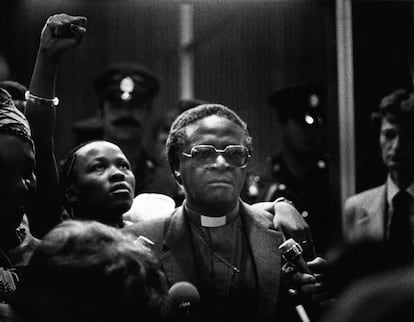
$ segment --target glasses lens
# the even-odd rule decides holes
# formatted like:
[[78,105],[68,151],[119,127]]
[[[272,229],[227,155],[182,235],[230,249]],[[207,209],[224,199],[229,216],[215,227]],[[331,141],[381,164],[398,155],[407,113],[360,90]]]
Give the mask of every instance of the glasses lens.
[[201,165],[214,163],[217,157],[217,154],[215,149],[211,146],[196,146],[194,147],[193,147],[191,152],[192,158],[194,161]]
[[243,167],[247,164],[249,156],[248,149],[243,146],[227,146],[224,151],[217,151],[213,146],[203,145],[198,146],[194,146],[191,151],[191,158],[197,163],[201,165],[207,165],[215,163],[217,159],[219,153],[221,153],[228,163],[233,166],[239,167]]
[[229,163],[235,166],[240,167],[244,166],[247,164],[248,160],[248,149],[242,146],[230,146],[225,149],[224,156]]

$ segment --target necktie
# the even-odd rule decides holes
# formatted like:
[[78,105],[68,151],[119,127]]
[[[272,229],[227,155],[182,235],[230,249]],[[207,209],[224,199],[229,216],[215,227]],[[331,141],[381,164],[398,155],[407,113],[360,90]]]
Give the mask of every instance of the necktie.
[[392,250],[395,251],[395,255],[405,257],[410,254],[404,254],[412,247],[412,243],[410,217],[410,205],[411,197],[409,193],[404,190],[400,190],[394,197],[392,201],[394,210],[390,226],[389,242]]

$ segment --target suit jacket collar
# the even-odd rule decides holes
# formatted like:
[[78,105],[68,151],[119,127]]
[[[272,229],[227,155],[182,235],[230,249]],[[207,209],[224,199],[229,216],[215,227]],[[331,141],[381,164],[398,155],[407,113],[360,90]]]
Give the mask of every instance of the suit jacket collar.
[[192,243],[191,234],[189,230],[189,225],[188,220],[184,214],[184,208],[181,206],[176,209],[171,218],[170,224],[164,239],[163,242],[163,253],[160,257],[160,260],[165,270],[170,285],[180,281],[187,281],[194,284],[197,282],[195,266],[195,261]]
[[[257,277],[261,301],[261,311],[267,315],[271,316],[275,309],[277,301],[280,283],[281,255],[278,247],[282,241],[282,235],[278,232],[273,230],[271,221],[256,213],[246,204],[241,201],[240,212],[251,249],[253,260],[257,270]],[[170,285],[184,280],[197,285],[197,276],[195,268],[195,263],[193,245],[186,216],[184,214],[183,207],[178,207],[171,218],[171,221],[163,242],[163,253],[159,258],[165,270]]]

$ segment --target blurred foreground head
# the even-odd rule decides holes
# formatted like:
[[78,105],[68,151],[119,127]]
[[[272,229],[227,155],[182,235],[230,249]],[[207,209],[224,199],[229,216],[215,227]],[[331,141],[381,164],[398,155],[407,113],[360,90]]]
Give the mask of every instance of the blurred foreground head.
[[46,235],[39,247],[35,251],[28,267],[28,273],[13,305],[18,312],[31,321],[162,321],[168,309],[168,293],[165,278],[149,251],[146,247],[133,241],[114,228],[95,222],[74,221],[63,222]]

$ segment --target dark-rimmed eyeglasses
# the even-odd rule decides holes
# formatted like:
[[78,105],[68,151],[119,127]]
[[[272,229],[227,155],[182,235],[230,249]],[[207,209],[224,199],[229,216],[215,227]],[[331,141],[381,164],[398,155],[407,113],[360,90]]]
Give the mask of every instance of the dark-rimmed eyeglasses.
[[248,160],[250,156],[248,149],[242,145],[230,145],[226,146],[224,150],[217,149],[211,145],[197,145],[192,147],[189,153],[182,152],[183,156],[190,158],[195,162],[200,165],[207,166],[215,163],[219,154],[223,156],[229,164],[236,167],[243,168],[247,166]]

